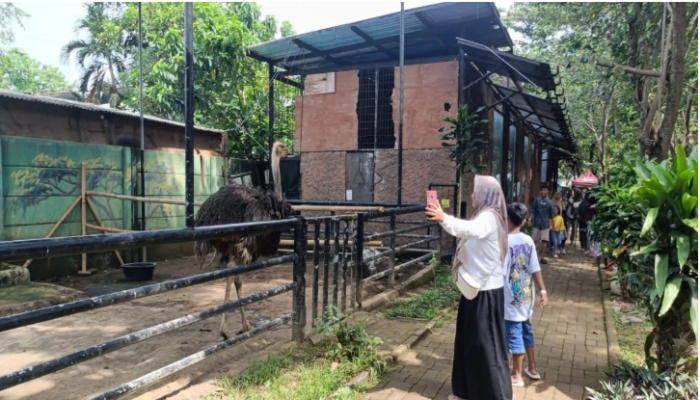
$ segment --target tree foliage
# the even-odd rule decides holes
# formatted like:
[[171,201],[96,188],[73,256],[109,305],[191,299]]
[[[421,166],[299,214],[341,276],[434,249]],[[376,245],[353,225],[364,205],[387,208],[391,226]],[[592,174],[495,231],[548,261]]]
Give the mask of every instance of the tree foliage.
[[125,71],[127,61],[122,28],[121,17],[123,6],[119,3],[85,3],[86,15],[77,22],[75,31],[87,33],[88,39],[76,39],[69,42],[62,49],[61,56],[64,61],[68,61],[72,55],[82,72],[79,82],[79,89],[86,97],[86,102],[99,103],[106,96],[111,106],[116,107],[122,99],[119,90],[119,74]]
[[[697,95],[690,86],[697,87],[697,45],[693,40],[697,26],[697,3],[684,6],[672,3],[665,7],[673,10],[664,12],[664,3],[529,3],[516,3],[506,16],[506,24],[526,38],[520,47],[525,55],[561,66],[561,76],[571,108],[572,123],[585,161],[596,170],[602,167],[602,134],[604,130],[616,140],[607,140],[609,167],[621,167],[625,161],[637,160],[640,155],[666,159],[677,143],[688,147],[697,143],[697,104],[693,104]],[[661,136],[666,129],[671,132],[666,148]],[[662,67],[667,71],[668,79],[658,79]],[[655,72],[656,76],[638,74],[637,69],[644,73]],[[682,86],[680,97],[677,87],[679,80]],[[615,96],[610,96],[615,86]]]
[[21,92],[30,93],[48,93],[64,91],[70,88],[63,73],[56,67],[42,64],[38,61],[31,58],[21,49],[14,48],[3,54],[0,54],[0,89],[4,89]]
[[[277,22],[271,17],[262,18],[260,8],[254,3],[197,3],[194,8],[195,122],[202,125],[228,130],[231,156],[266,159],[267,144],[268,72],[267,66],[247,56],[247,48],[256,43],[273,39],[278,32]],[[183,23],[184,7],[182,3],[144,3],[142,11],[143,29],[144,112],[175,120],[184,120],[184,58]],[[275,135],[277,140],[285,140],[291,146],[292,134],[295,89],[277,82],[275,89],[276,128]],[[132,62],[124,75],[125,84],[131,88],[124,104],[133,109],[138,109],[138,62]],[[135,5],[129,4],[123,14],[124,35],[132,37],[138,33],[138,13]],[[128,49],[131,60],[138,60],[137,47],[131,45]],[[291,24],[282,24],[281,34],[293,34]]]
[[[617,176],[617,183],[601,187],[594,195],[597,201],[593,227],[600,237],[603,245],[604,254],[612,258],[618,266],[617,276],[626,293],[632,294],[645,304],[654,327],[646,342],[647,361],[662,370],[675,369],[687,361],[687,350],[690,344],[697,341],[698,238],[697,234],[698,218],[698,172],[697,146],[688,157],[682,147],[677,146],[675,158],[658,163],[651,161],[637,163]],[[653,342],[658,346],[655,356],[648,353]]]
[[14,41],[14,35],[11,27],[16,24],[22,28],[22,19],[30,15],[18,8],[12,2],[0,2],[0,55],[4,54],[4,48]]

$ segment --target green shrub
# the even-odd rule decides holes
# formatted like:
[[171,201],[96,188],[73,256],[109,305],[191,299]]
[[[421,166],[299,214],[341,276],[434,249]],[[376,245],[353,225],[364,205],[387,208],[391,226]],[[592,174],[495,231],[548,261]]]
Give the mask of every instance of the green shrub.
[[611,381],[602,383],[602,387],[600,391],[588,389],[588,399],[594,400],[684,400],[697,399],[698,387],[698,378],[686,373],[674,374],[671,370],[659,373],[643,368],[635,367],[625,362],[623,365],[615,368]]
[[[688,158],[682,147],[678,146],[673,161],[637,163],[633,168],[637,179],[631,181],[623,179],[620,183],[599,187],[594,196],[598,201],[593,227],[601,238],[605,254],[614,259],[618,266],[617,278],[629,294],[634,294],[645,306],[654,327],[645,344],[647,364],[663,371],[676,369],[680,366],[687,366],[688,351],[697,340],[698,239],[697,235],[698,171],[697,147]],[[654,342],[658,346],[655,356],[649,353]],[[628,171],[620,176],[630,177]]]
[[381,376],[387,369],[386,363],[378,357],[377,348],[382,342],[380,338],[371,336],[361,323],[351,324],[346,321],[335,306],[330,305],[325,309],[323,319],[319,321],[316,329],[318,334],[326,341],[327,356],[336,361],[349,361],[361,366],[369,368],[371,374],[375,377]]

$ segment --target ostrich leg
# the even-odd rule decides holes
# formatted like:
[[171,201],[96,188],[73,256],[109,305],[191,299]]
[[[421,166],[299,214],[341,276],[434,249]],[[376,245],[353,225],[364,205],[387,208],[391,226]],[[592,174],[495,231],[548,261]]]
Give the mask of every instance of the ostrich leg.
[[[220,328],[220,334],[224,340],[228,340],[229,336],[226,330],[227,326],[227,312],[222,313],[222,320]],[[224,303],[225,304],[229,302],[230,296],[231,282],[232,278],[227,276],[226,281],[226,285]]]
[[[250,324],[245,313],[244,307],[241,305],[240,309],[242,321],[242,327],[240,333],[248,332],[251,328]],[[237,275],[234,278],[237,296],[240,301],[242,292],[242,282],[241,277]]]

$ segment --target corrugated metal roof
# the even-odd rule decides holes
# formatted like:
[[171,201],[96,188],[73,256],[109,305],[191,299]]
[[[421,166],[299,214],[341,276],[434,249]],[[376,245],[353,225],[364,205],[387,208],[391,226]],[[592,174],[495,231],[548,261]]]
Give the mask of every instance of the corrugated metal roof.
[[493,86],[503,98],[507,98],[506,102],[523,118],[544,141],[571,152],[576,152],[576,145],[569,129],[568,122],[560,104],[515,90],[494,84]]
[[[306,74],[335,71],[345,69],[359,69],[374,62],[398,62],[398,47],[400,23],[400,12],[317,31],[283,38],[249,47],[251,57],[272,63],[287,70],[292,74]],[[443,3],[405,10],[405,58],[408,64],[415,59],[451,56],[456,57],[457,50],[455,38],[461,36],[495,48],[512,47],[512,41],[502,23],[494,3],[488,2],[468,3]]]
[[[129,118],[139,118],[139,114],[135,113],[111,108],[107,108],[95,104],[79,102],[58,98],[14,92],[5,90],[0,90],[0,101],[4,98],[16,100],[25,101],[77,109],[99,113],[116,115]],[[176,126],[184,128],[184,123],[165,119],[149,115],[144,115],[144,120]],[[205,131],[225,135],[224,131],[216,129],[199,126],[195,126],[195,130]]]
[[532,83],[546,91],[555,90],[556,86],[554,76],[548,63],[538,61],[519,56],[509,53],[495,50],[476,42],[460,38],[456,40],[465,51],[467,59],[480,66],[493,70],[497,67],[503,67],[511,72],[510,76],[522,83]]

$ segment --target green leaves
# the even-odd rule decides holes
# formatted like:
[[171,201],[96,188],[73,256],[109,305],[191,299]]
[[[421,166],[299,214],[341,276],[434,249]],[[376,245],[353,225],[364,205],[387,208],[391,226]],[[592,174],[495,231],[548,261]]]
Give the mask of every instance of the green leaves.
[[656,289],[658,293],[663,293],[665,289],[668,276],[668,254],[658,254],[658,252],[655,256],[655,277]]
[[698,341],[698,290],[697,281],[694,285],[692,281],[686,281],[690,287],[691,291],[690,308],[690,319],[695,336]]
[[693,196],[688,193],[683,193],[682,202],[684,217],[690,216],[697,205],[698,204],[698,200],[697,196]]
[[478,172],[478,166],[474,164],[478,155],[485,149],[488,143],[484,137],[484,132],[479,130],[485,121],[478,118],[480,112],[482,111],[483,107],[478,109],[473,113],[469,114],[465,106],[460,106],[457,111],[456,118],[450,117],[443,118],[443,121],[449,124],[440,128],[438,137],[442,142],[442,146],[453,148],[448,158],[455,162],[459,170],[463,171],[467,170],[476,173]]
[[684,235],[678,235],[676,238],[677,256],[678,262],[681,267],[685,264],[688,258],[690,251],[690,240],[688,236]]
[[653,225],[658,215],[659,209],[657,206],[656,208],[652,208],[648,213],[641,231],[640,235],[644,235]]
[[679,276],[674,278],[666,284],[664,291],[662,303],[661,308],[659,311],[659,316],[665,315],[670,309],[677,296],[680,291],[681,284],[683,279]]

